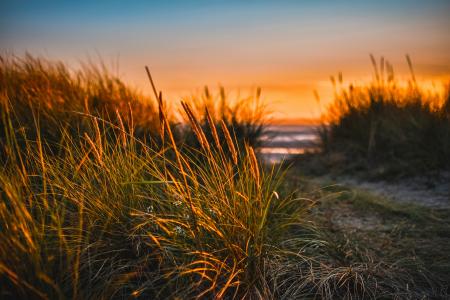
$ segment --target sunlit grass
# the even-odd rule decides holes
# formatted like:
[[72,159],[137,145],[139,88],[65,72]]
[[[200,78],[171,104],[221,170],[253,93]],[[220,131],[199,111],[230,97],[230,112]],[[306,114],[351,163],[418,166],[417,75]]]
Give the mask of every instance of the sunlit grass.
[[216,97],[223,102],[215,103],[208,90],[198,99],[186,99],[181,104],[187,128],[179,125],[151,79],[156,101],[141,97],[117,80],[102,73],[70,73],[64,66],[29,57],[22,60],[2,61],[0,83],[1,122],[0,145],[2,167],[0,171],[0,295],[5,298],[78,299],[142,298],[146,299],[195,298],[257,299],[397,297],[427,293],[421,285],[411,291],[414,278],[394,262],[374,261],[368,256],[356,261],[348,260],[339,243],[318,225],[313,213],[317,199],[290,187],[283,167],[262,167],[255,153],[264,118],[261,106],[251,101],[259,99],[259,91],[249,99],[228,103],[224,94]]
[[[78,298],[100,298],[142,296],[161,298],[179,296],[184,298],[206,296],[213,297],[272,297],[276,291],[272,282],[271,260],[279,256],[290,256],[301,261],[309,259],[298,254],[299,249],[313,241],[289,235],[293,227],[307,228],[312,226],[303,219],[310,201],[283,194],[279,188],[283,176],[279,170],[263,171],[250,144],[236,144],[236,132],[230,132],[225,120],[207,113],[207,122],[202,125],[188,104],[182,104],[200,147],[180,149],[160,97],[159,127],[160,143],[156,148],[136,138],[136,123],[125,122],[128,111],[116,111],[111,120],[108,113],[90,114],[90,109],[72,107],[78,122],[85,124],[85,128],[67,128],[65,119],[58,118],[70,114],[62,109],[61,115],[53,106],[62,74],[58,70],[36,69],[40,61],[32,61],[33,65],[4,66],[3,73],[29,67],[21,81],[12,86],[7,75],[2,84],[2,146],[4,167],[0,174],[1,197],[0,268],[6,295],[45,298],[65,297]],[[25,107],[17,101],[29,101],[32,120],[25,120],[30,128],[18,130],[25,114],[15,109]],[[38,89],[35,96],[46,95],[45,100],[19,93],[32,90],[34,86]],[[37,80],[57,85],[54,91],[52,85],[41,86]],[[212,139],[206,138],[204,126],[208,126]],[[223,125],[217,129],[213,117]],[[47,105],[49,110],[43,110],[40,105]],[[68,100],[67,105],[79,105]]]
[[[138,154],[135,149],[137,141],[127,133],[116,143],[107,142],[104,131],[75,142],[64,132],[57,157],[46,153],[39,141],[25,140],[25,151],[16,148],[15,135],[12,128],[5,127],[11,143],[7,145],[8,159],[1,173],[2,205],[1,257],[2,271],[6,273],[10,284],[23,291],[23,295],[46,296],[70,295],[74,297],[113,296],[127,292],[136,295],[142,293],[156,296],[213,294],[221,296],[233,293],[270,295],[266,276],[263,272],[269,259],[286,250],[281,244],[291,226],[300,225],[307,201],[278,195],[279,176],[275,170],[268,173],[262,171],[251,147],[236,154],[236,160],[227,157],[207,144],[193,155],[182,153],[169,143],[164,151],[174,151],[177,158],[172,160],[144,145]],[[94,123],[99,120],[91,118]]]

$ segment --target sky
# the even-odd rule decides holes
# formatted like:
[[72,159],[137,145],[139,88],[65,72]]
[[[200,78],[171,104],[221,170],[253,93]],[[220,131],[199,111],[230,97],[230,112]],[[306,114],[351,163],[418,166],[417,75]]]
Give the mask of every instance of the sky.
[[[383,56],[393,64],[399,78],[408,76],[405,54],[411,55],[417,78],[437,84],[450,78],[450,1],[381,0],[375,1],[232,1],[116,1],[46,1],[0,0],[0,52],[21,55],[26,52],[51,59],[61,60],[76,69],[83,60],[102,61],[124,80],[145,93],[151,92],[144,70],[145,65],[149,66],[159,89],[163,91],[168,101],[179,101],[182,97],[197,93],[207,84],[212,90],[222,84],[232,96],[247,95],[259,85],[262,89],[262,97],[277,119],[316,118],[332,98],[332,86],[329,77],[342,71],[345,82],[366,82],[372,77],[372,70],[369,54],[379,57]],[[314,97],[315,90],[320,94],[320,104]]]

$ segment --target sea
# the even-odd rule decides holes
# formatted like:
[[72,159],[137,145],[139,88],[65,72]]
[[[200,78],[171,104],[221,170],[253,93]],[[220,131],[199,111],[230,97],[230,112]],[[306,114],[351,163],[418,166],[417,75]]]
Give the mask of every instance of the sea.
[[261,138],[262,142],[262,147],[259,152],[261,156],[266,163],[278,163],[299,154],[303,154],[308,151],[314,151],[317,147],[317,125],[270,125],[266,127],[265,132]]

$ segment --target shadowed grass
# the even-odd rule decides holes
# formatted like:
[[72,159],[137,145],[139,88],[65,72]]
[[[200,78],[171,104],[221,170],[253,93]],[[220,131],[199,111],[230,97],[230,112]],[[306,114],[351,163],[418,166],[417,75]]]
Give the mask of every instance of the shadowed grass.
[[382,58],[379,65],[372,56],[375,73],[375,80],[367,86],[357,86],[351,85],[347,88],[342,86],[342,76],[336,89],[334,102],[330,106],[326,114],[326,120],[328,124],[323,126],[320,132],[321,150],[325,154],[326,164],[341,170],[367,172],[370,177],[381,178],[401,176],[446,170],[450,169],[449,161],[450,153],[450,100],[449,85],[445,86],[443,93],[428,91],[420,87],[420,83],[416,81],[409,58],[408,62],[412,73],[411,79],[406,86],[402,86],[395,80],[392,66]]
[[[244,150],[246,144],[250,145],[255,148],[261,147],[261,142],[260,138],[264,131],[264,126],[268,119],[268,114],[266,106],[260,100],[261,91],[258,87],[254,94],[247,97],[241,98],[236,101],[230,101],[223,87],[220,87],[218,94],[213,96],[207,87],[205,87],[203,95],[199,97],[191,97],[185,100],[192,107],[193,113],[198,118],[200,127],[204,130],[207,138],[212,140],[214,138],[209,124],[214,122],[215,126],[225,125],[230,133],[236,140],[238,147]],[[227,137],[218,132],[219,141],[224,141]],[[195,141],[188,140],[188,143],[195,145]]]

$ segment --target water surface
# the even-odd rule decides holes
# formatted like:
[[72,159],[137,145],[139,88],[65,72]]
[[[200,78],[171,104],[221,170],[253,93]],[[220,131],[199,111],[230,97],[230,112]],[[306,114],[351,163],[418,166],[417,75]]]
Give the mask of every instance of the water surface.
[[308,151],[313,151],[316,147],[317,134],[316,136],[317,126],[307,125],[271,125],[266,128],[266,132],[261,138],[264,146],[260,149],[260,153],[264,160],[270,163],[277,163],[283,160],[285,160],[295,155],[302,154]]

